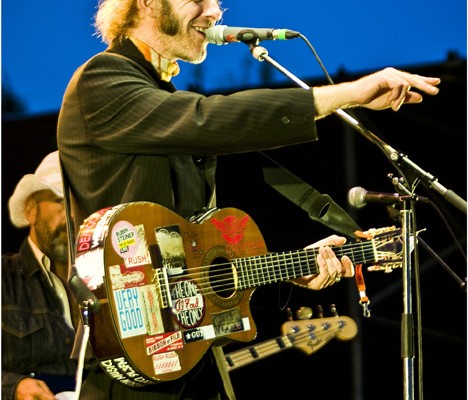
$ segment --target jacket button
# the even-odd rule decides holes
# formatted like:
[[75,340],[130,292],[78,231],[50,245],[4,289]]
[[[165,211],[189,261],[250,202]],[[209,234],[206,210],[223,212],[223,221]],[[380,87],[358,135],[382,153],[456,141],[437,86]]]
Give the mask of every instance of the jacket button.
[[289,124],[290,123],[290,119],[286,116],[282,116],[284,117],[281,117],[281,122],[285,125]]

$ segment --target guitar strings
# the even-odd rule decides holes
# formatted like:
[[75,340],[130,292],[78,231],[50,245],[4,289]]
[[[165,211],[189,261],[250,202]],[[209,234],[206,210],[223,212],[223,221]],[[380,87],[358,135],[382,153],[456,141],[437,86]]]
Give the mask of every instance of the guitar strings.
[[[250,259],[253,257],[232,259],[225,263],[214,264],[192,268],[190,273],[190,277],[202,281],[201,286],[207,294],[218,291],[225,291],[239,289],[244,289],[257,286],[264,284],[277,282],[281,280],[289,279],[312,274],[317,272],[315,264],[313,271],[309,268],[305,274],[303,271],[303,264],[299,265],[300,271],[294,263],[309,262],[311,253],[316,264],[316,259],[317,249],[307,249],[299,251],[300,257],[291,263],[285,263],[285,269],[279,269],[275,270],[272,266],[281,267],[273,258],[279,259],[279,256],[292,255],[292,252],[282,253],[272,253],[262,256],[257,256],[252,258],[270,258],[270,260],[265,262],[264,266],[254,269],[246,269],[246,265],[236,265],[241,261]],[[208,273],[212,268],[216,269],[217,278],[224,276],[227,278],[216,280],[216,285],[210,284]],[[364,251],[359,253],[372,256],[371,260],[374,261],[374,250],[372,244],[365,243],[363,247],[369,247]],[[355,259],[355,263],[360,263],[369,260],[365,256],[363,260]],[[235,275],[241,275],[240,279],[244,278],[244,282],[239,285],[239,278],[235,279]],[[266,270],[269,280],[261,279],[262,275]],[[267,272],[273,272],[273,280],[271,275]],[[201,278],[207,277],[208,282]],[[200,270],[200,272],[191,272],[194,270]],[[225,266],[229,267],[223,269],[219,268]],[[212,288],[211,292],[207,290]],[[349,247],[345,245],[342,247]]]
[[[313,248],[294,251],[276,253],[272,253],[251,257],[242,257],[231,259],[224,263],[219,263],[191,268],[189,277],[199,281],[200,286],[205,294],[210,294],[225,291],[241,290],[267,284],[317,273],[317,262],[318,248]],[[346,254],[349,249],[353,260],[355,264],[364,263],[375,263],[379,261],[376,252],[382,253],[381,258],[394,256],[396,251],[377,251],[379,244],[374,246],[374,242],[378,243],[380,239],[374,239],[370,241],[346,244],[339,247],[332,247],[338,257]],[[210,274],[214,271],[217,279],[214,285],[210,280]],[[262,265],[258,266],[255,260],[265,260]],[[353,249],[359,243],[361,250],[357,251]],[[308,263],[313,259],[313,271]],[[168,286],[173,287],[178,283],[170,282]],[[384,244],[392,241],[388,240]]]

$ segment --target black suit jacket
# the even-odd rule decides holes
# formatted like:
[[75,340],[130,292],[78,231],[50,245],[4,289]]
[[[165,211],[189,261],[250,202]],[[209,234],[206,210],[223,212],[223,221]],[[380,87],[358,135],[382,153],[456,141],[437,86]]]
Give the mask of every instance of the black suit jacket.
[[226,96],[222,95],[205,96],[185,91],[176,91],[172,84],[161,81],[153,66],[145,60],[133,43],[127,39],[92,58],[77,70],[66,89],[58,123],[58,145],[62,162],[79,205],[86,216],[102,208],[132,201],[148,201],[160,204],[186,216],[205,206],[214,188],[215,170],[215,155],[269,149],[316,139],[313,92],[298,88],[288,89],[265,89],[249,90]]

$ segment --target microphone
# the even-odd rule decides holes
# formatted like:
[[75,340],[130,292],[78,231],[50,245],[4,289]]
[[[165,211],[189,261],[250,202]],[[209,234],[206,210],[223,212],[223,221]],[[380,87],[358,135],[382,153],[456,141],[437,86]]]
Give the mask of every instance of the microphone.
[[[372,192],[368,191],[361,187],[355,187],[350,189],[348,193],[348,203],[352,206],[358,209],[372,203],[378,203],[382,204],[389,205],[395,204],[413,198],[409,195],[401,195],[397,193],[390,193]],[[420,196],[416,196],[414,200],[419,201],[427,202],[429,200],[427,198]]]
[[284,29],[262,28],[232,27],[224,25],[217,25],[207,29],[205,32],[206,38],[209,43],[220,45],[235,42],[243,42],[248,43],[253,41],[272,40],[287,40],[296,38],[300,36],[300,33],[295,31]]

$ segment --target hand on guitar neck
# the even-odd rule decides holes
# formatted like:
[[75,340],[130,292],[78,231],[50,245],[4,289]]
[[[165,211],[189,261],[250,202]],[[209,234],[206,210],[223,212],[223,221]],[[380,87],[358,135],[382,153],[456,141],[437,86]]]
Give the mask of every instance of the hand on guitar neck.
[[346,243],[346,238],[335,235],[332,235],[306,247],[306,249],[318,248],[317,264],[319,268],[319,275],[309,275],[292,280],[292,282],[314,290],[319,290],[338,282],[343,277],[354,277],[354,267],[352,261],[348,256],[344,255],[339,260],[329,245],[340,246]]

